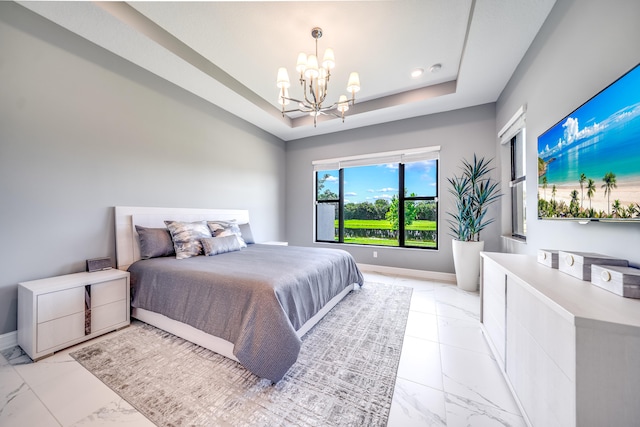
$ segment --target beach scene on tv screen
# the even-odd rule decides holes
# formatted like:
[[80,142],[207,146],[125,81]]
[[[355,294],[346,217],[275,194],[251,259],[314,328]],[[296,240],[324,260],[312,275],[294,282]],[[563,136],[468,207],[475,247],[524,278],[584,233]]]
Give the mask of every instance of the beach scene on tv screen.
[[640,219],[640,67],[639,65],[543,134],[538,139],[538,213],[540,218],[571,218]]

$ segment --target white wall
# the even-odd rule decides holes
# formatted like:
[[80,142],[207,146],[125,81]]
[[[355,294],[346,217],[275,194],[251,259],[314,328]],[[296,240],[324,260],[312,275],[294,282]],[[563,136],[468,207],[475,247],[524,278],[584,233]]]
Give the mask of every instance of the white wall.
[[[289,243],[294,245],[336,247],[349,251],[358,262],[403,268],[450,273],[454,272],[452,259],[451,244],[445,212],[453,208],[453,199],[447,192],[446,177],[459,173],[460,158],[473,159],[473,153],[490,158],[495,157],[495,104],[481,106],[394,122],[343,132],[287,142],[286,190],[287,194],[286,213],[286,232]],[[323,159],[437,145],[441,146],[439,188],[440,204],[439,247],[437,251],[422,249],[408,249],[314,243],[313,217],[314,203],[314,174],[311,161]],[[487,250],[498,250],[500,246],[498,224],[493,224],[482,234]],[[497,205],[491,209],[497,215],[499,210]],[[378,258],[373,258],[373,250],[378,252]]]
[[16,330],[17,282],[85,270],[85,259],[106,256],[115,257],[113,205],[249,209],[255,236],[259,240],[284,240],[284,190],[285,154],[284,142],[67,31],[14,3],[0,2],[0,223],[3,229],[0,249],[0,334]]
[[638,63],[640,59],[640,26],[637,21],[640,16],[640,2],[636,0],[603,1],[599,0],[558,0],[549,17],[497,102],[497,129],[501,128],[521,104],[527,104],[527,138],[526,142],[527,168],[527,245],[511,245],[512,251],[533,254],[541,248],[588,251],[626,258],[636,266],[640,266],[640,224],[590,223],[586,225],[565,222],[543,221],[537,219],[537,137],[550,127]]

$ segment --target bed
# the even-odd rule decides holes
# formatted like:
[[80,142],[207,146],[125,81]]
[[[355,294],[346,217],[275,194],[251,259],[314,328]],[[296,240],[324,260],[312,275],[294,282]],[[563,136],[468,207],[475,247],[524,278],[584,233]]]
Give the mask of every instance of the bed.
[[132,317],[176,335],[237,361],[258,376],[277,383],[297,359],[301,343],[301,337],[348,293],[364,281],[352,257],[345,251],[335,249],[291,247],[282,245],[250,244],[240,250],[233,250],[213,256],[195,256],[180,260],[173,256],[164,256],[141,259],[140,242],[136,226],[157,230],[165,227],[165,220],[188,222],[217,220],[249,224],[249,211],[241,210],[115,207],[117,267],[131,273],[132,295]]

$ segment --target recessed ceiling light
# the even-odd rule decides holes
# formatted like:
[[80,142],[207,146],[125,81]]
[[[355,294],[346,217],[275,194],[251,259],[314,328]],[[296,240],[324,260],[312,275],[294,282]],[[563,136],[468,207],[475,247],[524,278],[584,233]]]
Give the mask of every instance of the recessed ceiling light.
[[442,69],[442,64],[438,63],[437,63],[433,65],[429,68],[429,70],[431,73],[435,73],[439,71],[440,71],[441,67]]
[[416,78],[420,76],[424,73],[424,69],[420,68],[417,68],[411,71],[411,77]]

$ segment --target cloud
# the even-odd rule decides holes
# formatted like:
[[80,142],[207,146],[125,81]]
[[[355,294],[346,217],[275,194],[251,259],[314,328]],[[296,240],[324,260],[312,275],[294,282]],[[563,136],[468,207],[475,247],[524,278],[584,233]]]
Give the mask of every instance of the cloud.
[[376,199],[386,199],[391,200],[393,196],[386,194],[383,195],[377,195],[373,197]]
[[564,124],[562,126],[564,129],[564,140],[569,143],[572,143],[577,138],[579,131],[579,126],[577,118],[568,117]]
[[383,188],[377,191],[380,192],[384,192],[382,193],[389,192],[397,192],[397,189],[391,188]]
[[332,182],[338,182],[339,178],[331,175],[329,175],[325,180],[325,181]]
[[370,193],[374,193],[376,191],[372,189],[370,189],[366,190]]
[[569,117],[562,126],[564,129],[564,139],[559,140],[558,146],[561,147],[567,144],[571,144],[575,141],[593,136],[603,131],[607,126],[607,124],[595,123],[580,130],[578,119],[576,118]]
[[357,196],[357,193],[353,192],[347,192],[346,191],[345,196]]

